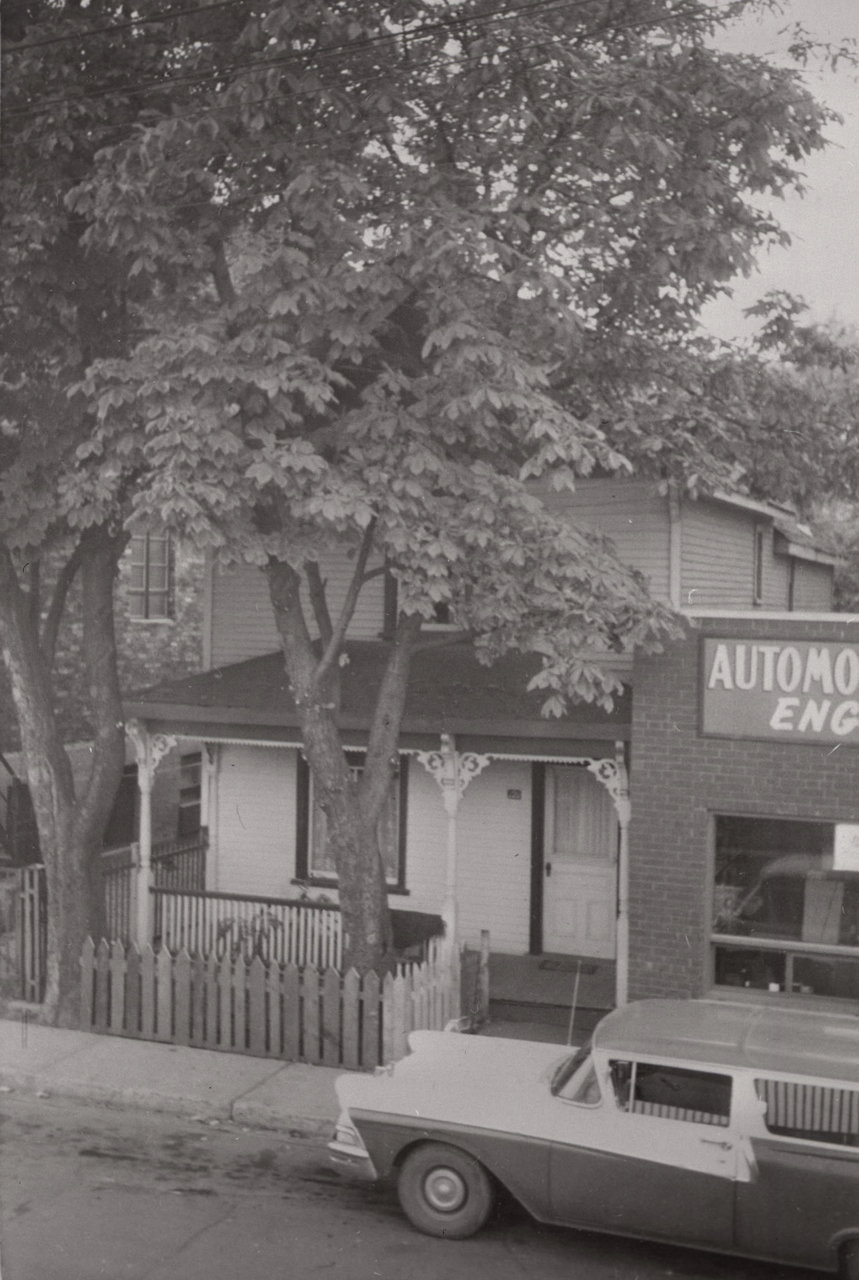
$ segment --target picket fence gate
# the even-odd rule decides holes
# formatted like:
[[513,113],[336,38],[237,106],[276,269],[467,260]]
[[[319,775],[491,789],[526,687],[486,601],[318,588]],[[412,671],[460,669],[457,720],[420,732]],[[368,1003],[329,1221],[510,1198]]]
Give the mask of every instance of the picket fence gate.
[[81,957],[81,1030],[354,1069],[369,1069],[405,1056],[409,1031],[420,1029],[443,1029],[460,1015],[460,953],[448,957],[439,942],[431,945],[426,961],[401,965],[381,978],[375,971],[366,974],[265,961],[257,955],[248,961],[241,956],[191,956],[185,950],[174,956],[167,949],[87,941]]

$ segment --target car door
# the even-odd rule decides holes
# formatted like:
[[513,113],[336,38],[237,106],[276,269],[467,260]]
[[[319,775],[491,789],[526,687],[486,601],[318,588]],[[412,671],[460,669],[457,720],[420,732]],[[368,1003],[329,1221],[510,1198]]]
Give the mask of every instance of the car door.
[[688,1243],[730,1248],[733,1240],[734,1176],[738,1166],[739,1140],[730,1126],[731,1078],[727,1075],[654,1062],[612,1060],[602,1079],[601,1103],[583,1121],[581,1104],[558,1098],[559,1107],[575,1107],[577,1114],[564,1121],[560,1114],[550,1157],[550,1193],[554,1221]]
[[736,1245],[744,1252],[823,1268],[831,1263],[830,1241],[842,1234],[859,1233],[859,1088],[816,1080],[793,1080],[761,1076],[753,1082],[760,1104],[757,1127],[750,1130],[756,1177],[749,1182],[737,1186]]

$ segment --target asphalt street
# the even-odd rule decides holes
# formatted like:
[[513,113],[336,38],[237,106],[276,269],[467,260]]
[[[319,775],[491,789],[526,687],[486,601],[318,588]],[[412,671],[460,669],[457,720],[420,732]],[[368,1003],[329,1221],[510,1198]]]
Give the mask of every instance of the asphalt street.
[[329,1280],[509,1280],[658,1280],[797,1280],[798,1271],[540,1226],[515,1207],[506,1206],[480,1235],[466,1242],[445,1242],[420,1235],[403,1219],[392,1191],[346,1184],[328,1169],[324,1142],[216,1122],[6,1093],[0,1099],[0,1256],[3,1280],[285,1280],[319,1276]]

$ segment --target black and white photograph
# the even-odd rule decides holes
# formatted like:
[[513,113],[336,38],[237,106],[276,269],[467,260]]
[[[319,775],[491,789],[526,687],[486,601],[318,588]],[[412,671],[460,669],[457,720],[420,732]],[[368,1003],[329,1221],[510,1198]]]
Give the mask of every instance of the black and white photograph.
[[859,1275],[859,2],[827,0],[2,0],[0,41],[0,1279],[12,1280],[782,1280]]

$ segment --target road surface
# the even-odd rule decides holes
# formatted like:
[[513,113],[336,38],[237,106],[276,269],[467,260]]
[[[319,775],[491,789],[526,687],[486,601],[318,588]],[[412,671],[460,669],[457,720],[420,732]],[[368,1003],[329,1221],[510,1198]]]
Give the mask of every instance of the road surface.
[[475,1239],[456,1243],[423,1237],[404,1221],[392,1192],[346,1184],[328,1170],[324,1142],[224,1124],[5,1093],[0,1096],[0,1257],[3,1280],[302,1280],[481,1280],[665,1280],[797,1280],[798,1271],[539,1226],[522,1212],[508,1209]]

